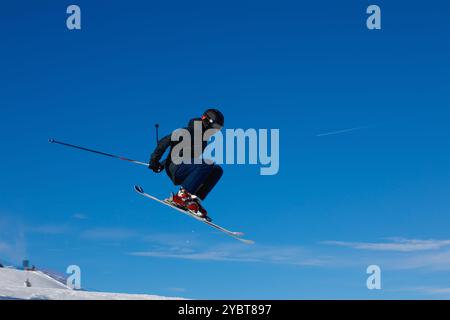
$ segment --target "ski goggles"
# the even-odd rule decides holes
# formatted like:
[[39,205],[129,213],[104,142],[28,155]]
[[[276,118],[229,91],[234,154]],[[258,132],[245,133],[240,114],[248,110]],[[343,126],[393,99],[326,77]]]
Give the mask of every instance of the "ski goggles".
[[212,119],[211,119],[206,116],[202,116],[202,120],[206,122],[208,127],[215,129],[219,129],[219,131],[222,127],[221,125],[216,122]]

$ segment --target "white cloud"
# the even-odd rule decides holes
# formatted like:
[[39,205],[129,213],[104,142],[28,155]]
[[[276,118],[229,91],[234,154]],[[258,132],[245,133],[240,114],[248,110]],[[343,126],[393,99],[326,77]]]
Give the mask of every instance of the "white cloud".
[[194,232],[189,233],[185,232],[183,233],[159,233],[147,234],[142,236],[142,241],[150,243],[156,243],[164,245],[173,246],[178,246],[191,245],[200,244],[202,240],[199,240]]
[[439,294],[446,293],[450,294],[450,288],[434,287],[422,287],[417,289],[417,291],[418,291],[430,294]]
[[287,264],[303,266],[318,266],[325,265],[327,261],[318,257],[314,257],[308,254],[304,248],[297,246],[267,246],[257,245],[249,247],[237,244],[235,245],[228,245],[216,246],[202,250],[198,250],[191,248],[184,248],[176,247],[134,252],[129,253],[130,255],[143,257],[168,258],[190,260],[219,261],[250,262]]
[[405,269],[424,268],[434,270],[450,270],[450,250],[446,250],[444,251],[433,252],[427,253],[417,254],[403,259],[399,259],[394,266],[399,269]]
[[72,218],[80,220],[87,220],[88,218],[88,216],[82,213],[75,213],[72,217]]
[[26,231],[34,233],[52,235],[63,234],[67,233],[69,230],[68,226],[64,225],[38,225],[36,226],[31,226],[27,227]]
[[85,231],[82,235],[82,237],[87,239],[104,240],[122,240],[132,238],[137,236],[138,234],[136,231],[128,229],[116,228],[95,228],[97,229],[92,229]]
[[348,267],[359,265],[376,263],[386,268],[395,270],[424,269],[431,271],[436,271],[441,270],[445,271],[450,270],[450,240],[440,240],[430,239],[424,240],[416,239],[394,238],[387,238],[385,242],[357,242],[335,241],[325,241],[320,243],[332,246],[350,248],[355,250],[342,252],[339,255],[333,254],[335,266]]
[[398,292],[408,292],[417,293],[425,295],[433,296],[433,298],[443,298],[447,299],[450,298],[450,287],[446,287],[426,286],[418,286],[416,287],[406,287],[398,289],[389,290],[389,291]]
[[322,244],[332,245],[336,246],[345,247],[362,250],[383,251],[410,252],[416,251],[437,250],[450,245],[450,240],[432,240],[434,239],[426,240],[413,239],[395,238],[390,238],[388,242],[356,242],[334,241],[323,241]]

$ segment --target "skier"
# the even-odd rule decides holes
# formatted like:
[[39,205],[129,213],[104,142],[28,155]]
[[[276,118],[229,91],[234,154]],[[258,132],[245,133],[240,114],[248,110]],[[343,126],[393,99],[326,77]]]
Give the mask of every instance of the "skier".
[[[203,161],[199,164],[194,163],[194,159],[200,155],[194,155],[194,125],[196,121],[201,122],[201,137],[207,129],[220,130],[224,125],[224,116],[218,109],[208,109],[203,114],[201,118],[195,118],[190,120],[186,129],[191,134],[191,148],[190,163],[185,163],[175,164],[172,160],[171,153],[173,148],[183,141],[172,141],[171,134],[166,136],[160,140],[151,156],[149,164],[149,168],[156,173],[160,173],[165,168],[166,173],[175,185],[182,185],[177,194],[171,194],[170,201],[181,208],[189,211],[203,218],[209,219],[206,209],[202,206],[202,200],[204,200],[220,179],[223,173],[222,168],[215,164],[208,164]],[[160,160],[170,146],[170,151],[168,156],[161,164]],[[207,142],[203,140],[201,148],[201,154],[207,146]]]
[[[148,163],[135,160],[126,157],[63,142],[52,139],[48,141],[52,143],[109,157],[148,167],[158,174],[165,168],[168,175],[175,185],[181,185],[180,190],[168,199],[162,200],[145,192],[141,186],[135,185],[134,190],[143,196],[173,208],[199,220],[217,230],[246,244],[251,244],[255,241],[242,238],[244,233],[230,230],[212,222],[201,201],[204,200],[220,179],[223,173],[222,168],[214,163],[206,162],[201,157],[207,145],[206,141],[209,136],[218,132],[224,125],[224,116],[218,109],[207,109],[201,118],[191,119],[185,131],[175,132],[177,133],[172,142],[172,134],[165,137],[159,141]],[[170,152],[167,158],[161,163],[161,159],[170,146]],[[191,143],[179,141],[178,137],[186,139],[190,138]],[[196,145],[196,140],[201,140],[200,146]],[[28,261],[24,261],[24,265],[28,266]],[[202,159],[199,164],[198,158]]]

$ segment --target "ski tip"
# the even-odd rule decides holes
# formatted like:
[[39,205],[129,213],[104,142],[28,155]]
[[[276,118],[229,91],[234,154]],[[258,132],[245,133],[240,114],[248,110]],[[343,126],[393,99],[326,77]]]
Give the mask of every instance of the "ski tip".
[[49,143],[53,143],[56,141],[52,138],[51,138],[49,139],[48,140]]
[[142,187],[137,185],[135,185],[134,188],[136,192],[140,193],[144,193],[144,191]]
[[255,241],[251,240],[243,239],[238,239],[242,242],[248,244],[255,244]]

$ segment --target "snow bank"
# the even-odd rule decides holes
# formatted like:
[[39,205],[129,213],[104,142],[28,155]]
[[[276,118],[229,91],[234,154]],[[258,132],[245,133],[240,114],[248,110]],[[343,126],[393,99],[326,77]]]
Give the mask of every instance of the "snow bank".
[[[108,293],[81,291],[72,289],[43,273],[38,271],[27,271],[5,268],[0,268],[0,299],[33,299],[56,300],[159,300],[180,299],[182,298],[175,298],[152,295]],[[25,284],[28,278],[31,287],[27,287]]]

